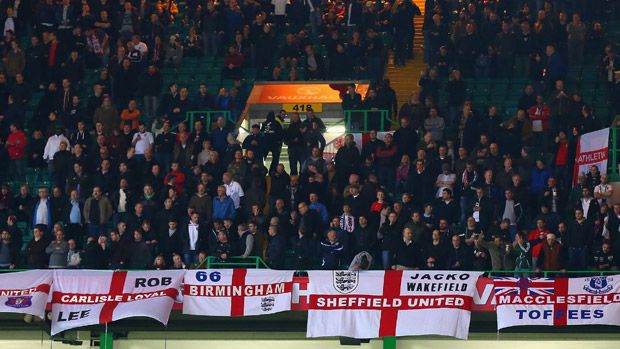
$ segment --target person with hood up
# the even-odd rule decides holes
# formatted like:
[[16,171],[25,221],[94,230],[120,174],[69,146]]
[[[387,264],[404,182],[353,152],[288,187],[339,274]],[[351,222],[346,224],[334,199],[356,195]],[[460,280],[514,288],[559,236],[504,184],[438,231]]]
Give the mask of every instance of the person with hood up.
[[281,121],[276,120],[281,116],[276,117],[274,112],[269,112],[265,121],[262,125],[262,133],[264,137],[264,149],[263,153],[265,160],[270,151],[272,155],[271,166],[270,164],[269,173],[275,172],[276,168],[279,163],[280,156],[284,134]]

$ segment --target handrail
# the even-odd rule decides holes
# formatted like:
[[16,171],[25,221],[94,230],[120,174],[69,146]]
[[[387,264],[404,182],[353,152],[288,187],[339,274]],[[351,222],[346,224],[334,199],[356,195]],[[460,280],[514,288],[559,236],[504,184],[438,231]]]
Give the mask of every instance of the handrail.
[[[379,126],[377,131],[382,132],[387,131],[385,128],[385,121],[389,121],[392,125],[393,121],[389,116],[389,111],[384,109],[380,110],[343,110],[344,115],[345,125],[347,132],[361,132],[365,133],[370,131],[368,119],[371,112],[373,117],[378,113],[380,114]],[[360,125],[354,125],[354,118],[359,119],[361,116],[362,126],[360,129]]]
[[171,131],[175,131],[181,123],[185,123],[188,127],[191,133],[194,129],[194,122],[196,115],[201,116],[205,115],[206,124],[204,125],[210,132],[211,125],[213,121],[217,119],[218,116],[223,116],[227,122],[236,125],[236,123],[231,117],[231,111],[227,110],[211,110],[207,111],[198,110],[194,111],[190,111],[186,112],[186,116],[184,120],[175,125],[171,127]]
[[618,168],[618,163],[619,159],[618,154],[620,151],[620,146],[618,138],[620,135],[619,128],[611,128],[611,145],[609,151],[611,156],[611,162],[609,162],[609,166],[608,173],[612,176],[616,175],[620,176],[620,168]]
[[218,261],[219,259],[214,256],[209,256],[202,261],[193,269],[202,269],[202,267],[206,265],[207,270],[213,267],[253,267],[257,269],[264,268],[270,269],[264,260],[257,256],[249,256],[245,258],[238,256],[228,257],[228,261]]
[[522,270],[517,271],[513,270],[501,270],[497,271],[493,270],[489,270],[482,272],[488,276],[488,277],[513,275],[517,274],[522,275],[538,276],[542,274],[545,278],[549,277],[553,277],[559,275],[564,275],[571,276],[569,275],[586,276],[596,276],[613,275],[620,274],[620,270],[542,270],[538,272],[534,270],[528,270],[530,271]]
[[[504,275],[509,276],[516,274],[534,276],[553,277],[559,275],[576,275],[581,277],[594,276],[616,275],[620,274],[620,270],[546,270],[538,272],[531,270],[486,270],[480,271],[488,277],[500,276]],[[266,262],[259,256],[249,256],[245,258],[238,256],[227,257],[229,261],[223,262],[218,261],[218,258],[214,256],[209,256],[196,266],[188,269],[202,269],[206,264],[206,270],[215,267],[253,267],[257,269],[263,268],[270,269]],[[37,269],[0,269],[0,273],[17,272],[23,272]],[[308,270],[296,270],[296,273],[306,272]],[[124,271],[132,271],[132,269],[118,269]],[[144,271],[144,269],[133,269],[133,271]]]
[[193,127],[196,116],[203,116],[206,121],[206,125],[203,126],[210,132],[212,123],[219,117],[222,116],[227,122],[231,124],[236,125],[236,121],[231,119],[231,112],[228,110],[220,110],[204,111],[199,110],[195,111],[190,111],[186,112],[186,121],[189,120],[190,124],[190,130],[193,131]]

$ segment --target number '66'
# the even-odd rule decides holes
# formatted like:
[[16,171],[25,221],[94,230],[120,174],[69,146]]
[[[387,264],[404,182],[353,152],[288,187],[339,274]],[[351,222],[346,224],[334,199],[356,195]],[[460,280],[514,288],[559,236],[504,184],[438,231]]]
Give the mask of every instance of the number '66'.
[[214,272],[208,273],[204,271],[200,271],[196,272],[196,280],[200,282],[208,281],[206,280],[208,279],[212,282],[219,282],[221,279],[221,273],[219,272]]

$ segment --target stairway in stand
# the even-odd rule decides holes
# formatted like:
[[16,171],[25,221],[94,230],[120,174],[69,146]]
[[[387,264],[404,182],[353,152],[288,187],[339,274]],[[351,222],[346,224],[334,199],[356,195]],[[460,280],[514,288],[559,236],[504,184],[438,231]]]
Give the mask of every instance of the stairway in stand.
[[393,52],[390,53],[390,58],[386,70],[386,77],[390,80],[391,84],[397,95],[398,103],[399,107],[409,99],[412,91],[419,91],[418,83],[420,76],[420,72],[426,68],[426,65],[423,61],[423,35],[422,30],[425,0],[412,0],[420,9],[423,15],[414,17],[414,23],[416,36],[414,42],[414,59],[408,59],[404,67],[394,67]]

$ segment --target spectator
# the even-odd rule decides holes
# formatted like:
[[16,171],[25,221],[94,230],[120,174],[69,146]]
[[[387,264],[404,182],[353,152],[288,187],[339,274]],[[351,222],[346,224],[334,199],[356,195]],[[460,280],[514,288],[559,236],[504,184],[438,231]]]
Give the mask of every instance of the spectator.
[[67,264],[67,255],[69,251],[69,247],[68,243],[64,239],[64,232],[61,230],[55,232],[55,240],[51,242],[48,246],[45,251],[49,255],[49,268],[66,268]]
[[[112,231],[110,234],[110,241],[109,245],[110,255],[109,262],[110,260],[110,268],[115,269],[121,269],[126,266],[128,261],[131,244],[131,240],[127,233],[123,232],[122,234],[117,231]],[[119,223],[123,225],[126,229],[125,223]]]
[[489,254],[491,258],[491,264],[492,270],[506,270],[505,265],[505,254],[509,251],[506,251],[509,247],[503,239],[501,235],[497,235],[493,236],[491,241],[485,240],[485,235],[482,233],[476,236],[475,241],[475,246],[477,249],[482,248],[486,250]]
[[44,230],[53,223],[52,219],[52,215],[51,202],[48,196],[49,193],[47,188],[39,188],[38,191],[38,201],[34,202],[33,213],[33,219],[32,224],[33,226],[40,225],[44,226],[43,229]]
[[592,221],[587,220],[582,209],[575,209],[575,221],[569,225],[566,235],[562,237],[562,243],[568,250],[568,257],[570,264],[566,266],[571,270],[584,270],[587,265],[587,258],[591,244],[592,246]]
[[45,236],[45,227],[40,225],[36,225],[33,229],[33,239],[27,244],[25,252],[25,256],[27,260],[27,264],[28,268],[39,269],[46,268],[49,260],[46,250],[49,245],[49,240]]
[[585,24],[581,22],[581,17],[578,13],[574,13],[572,17],[572,22],[567,25],[566,29],[568,33],[568,63],[571,65],[575,64],[577,65],[582,64],[583,60],[584,49],[587,31]]
[[551,233],[546,236],[546,242],[543,242],[536,267],[536,272],[545,271],[560,271],[561,274],[566,271],[565,265],[566,257],[566,251],[564,246],[556,240],[556,234]]
[[245,259],[249,257],[252,253],[254,248],[254,236],[248,228],[248,226],[244,224],[237,225],[238,236],[239,234],[238,246],[237,250],[241,257]]
[[24,133],[15,122],[10,125],[10,134],[6,140],[5,145],[7,149],[9,157],[11,161],[10,165],[11,169],[10,171],[15,178],[23,178],[25,174],[25,166],[27,141]]
[[200,214],[193,212],[190,216],[190,220],[187,224],[183,226],[180,237],[182,245],[183,257],[185,264],[189,265],[196,262],[200,250],[204,248],[204,228],[200,221]]
[[263,155],[265,159],[271,151],[272,157],[269,173],[274,173],[279,162],[280,154],[284,136],[282,125],[283,120],[278,116],[276,117],[274,113],[270,112],[262,126],[262,133],[264,136],[264,151]]
[[120,116],[122,121],[121,126],[121,130],[126,122],[131,124],[131,129],[137,129],[140,121],[141,113],[139,109],[137,108],[137,104],[135,100],[130,100],[127,108],[122,111]]
[[102,105],[96,109],[94,116],[93,123],[99,122],[102,124],[104,133],[108,135],[112,134],[113,129],[117,128],[120,123],[120,117],[116,109],[112,104],[111,100],[109,96],[104,96]]
[[277,225],[270,225],[268,229],[268,234],[270,238],[267,249],[267,259],[266,261],[270,268],[275,269],[283,269],[284,267],[286,246],[286,242],[282,234],[280,233]]
[[440,141],[443,140],[443,132],[445,128],[445,122],[443,117],[439,116],[437,108],[431,108],[428,116],[424,122],[424,128],[428,131],[430,131],[432,135],[432,139]]
[[226,195],[230,197],[233,201],[235,210],[239,209],[241,205],[241,200],[245,195],[242,187],[239,182],[234,181],[231,173],[227,172],[222,175],[222,181],[226,190]]
[[228,237],[225,231],[223,229],[218,231],[217,236],[217,242],[212,255],[218,262],[224,262],[228,261],[229,257],[231,257],[232,249],[231,245],[228,241]]
[[423,254],[421,244],[413,241],[413,231],[411,228],[405,227],[402,233],[402,240],[398,242],[395,249],[394,264],[392,268],[396,270],[409,270],[421,267]]
[[127,267],[131,269],[148,269],[152,262],[152,257],[151,250],[143,239],[143,233],[141,229],[135,229],[134,234],[133,240],[130,245],[128,250],[127,261]]
[[473,254],[471,250],[468,246],[461,243],[461,238],[457,235],[453,235],[451,238],[452,245],[447,254],[446,259],[446,268],[450,270],[470,270],[472,267],[472,258]]
[[2,230],[1,236],[0,255],[0,268],[7,269],[14,269],[18,263],[20,258],[19,251],[20,249],[12,238],[10,232],[6,230]]
[[[77,250],[77,245],[75,240],[69,239],[67,242],[68,246],[68,250],[66,259],[67,263],[67,268],[77,268],[81,267],[82,259],[81,252]],[[107,266],[106,259],[100,258],[99,260]]]
[[336,231],[334,229],[330,229],[327,233],[327,237],[325,241],[321,242],[320,248],[321,250],[321,269],[331,270],[340,269],[341,258],[343,254],[344,248],[341,242],[338,240]]
[[591,263],[594,269],[599,270],[617,270],[618,268],[616,261],[615,263],[614,255],[611,250],[611,247],[609,243],[602,243],[601,250],[596,252],[593,256]]
[[93,187],[92,196],[85,201],[83,211],[84,222],[87,224],[88,235],[96,238],[106,233],[106,227],[113,213],[113,208],[108,198],[102,195],[101,187]]
[[600,184],[596,185],[594,189],[594,196],[598,201],[600,207],[603,204],[611,204],[611,199],[613,195],[613,187],[609,184],[608,179],[608,174],[600,174]]
[[218,186],[217,191],[217,196],[213,198],[213,214],[212,218],[216,219],[235,218],[236,214],[233,201],[226,193],[226,186]]
[[133,136],[131,143],[135,150],[135,158],[138,160],[143,160],[147,151],[150,152],[152,147],[154,143],[154,139],[152,133],[147,131],[144,123],[140,123],[138,127],[138,131]]

